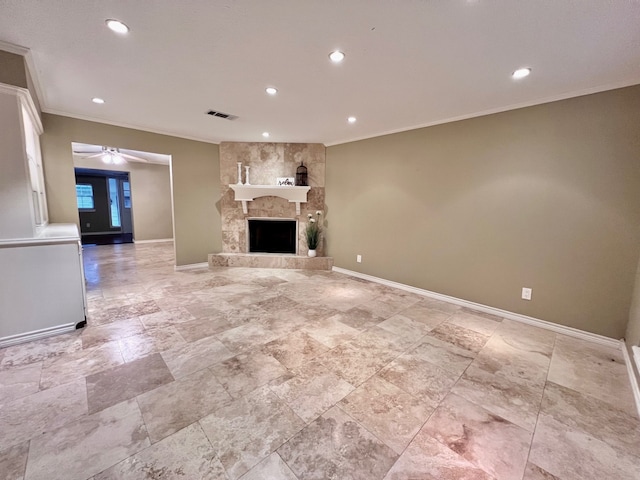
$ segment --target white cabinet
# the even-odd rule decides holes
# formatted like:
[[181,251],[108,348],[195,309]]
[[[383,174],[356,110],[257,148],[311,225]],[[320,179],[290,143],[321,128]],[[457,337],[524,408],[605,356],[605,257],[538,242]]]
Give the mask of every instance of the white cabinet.
[[71,330],[84,325],[86,299],[80,237],[76,224],[48,224],[48,218],[39,137],[42,133],[42,125],[28,90],[0,83],[0,347]]
[[36,228],[44,227],[48,222],[48,211],[46,201],[46,197],[45,186],[39,137],[42,132],[42,126],[38,127],[25,105],[23,103],[22,108],[22,118],[24,130],[24,143],[27,165],[29,176],[29,186],[31,187],[33,216],[33,220]]
[[0,347],[6,346],[34,339],[74,330],[86,322],[86,300],[82,259],[82,249],[76,224],[51,224],[41,230],[36,238],[0,240]]
[[0,239],[34,237],[42,227],[46,226],[48,219],[39,137],[42,132],[42,125],[28,90],[0,83]]

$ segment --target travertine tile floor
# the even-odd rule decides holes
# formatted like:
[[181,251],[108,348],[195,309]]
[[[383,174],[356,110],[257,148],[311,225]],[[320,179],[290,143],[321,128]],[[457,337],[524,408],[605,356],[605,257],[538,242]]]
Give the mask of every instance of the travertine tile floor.
[[334,273],[259,269],[226,269],[174,272],[172,244],[97,246],[85,249],[90,317],[86,330],[0,350],[0,478],[5,479],[239,479],[389,479],[640,480],[640,428],[620,351]]

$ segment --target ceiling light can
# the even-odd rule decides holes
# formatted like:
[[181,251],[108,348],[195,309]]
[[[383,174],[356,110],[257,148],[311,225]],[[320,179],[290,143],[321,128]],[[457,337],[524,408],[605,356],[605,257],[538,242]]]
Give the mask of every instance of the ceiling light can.
[[271,95],[275,95],[277,93],[277,89],[273,87],[267,87],[265,90],[267,94]]
[[338,63],[344,60],[345,56],[345,54],[338,50],[332,51],[329,55],[330,60],[335,63]]
[[101,98],[97,97],[93,97],[95,98],[92,98],[92,102],[96,104],[104,104],[105,102],[105,100]]
[[352,116],[351,116],[347,118],[347,121],[350,123],[355,123],[357,121],[356,117]]
[[268,138],[270,136],[269,132],[263,132],[262,135],[264,138]]
[[527,76],[531,73],[531,68],[527,67],[523,67],[525,68],[520,68],[516,70],[512,73],[512,78],[517,79],[521,79]]
[[130,29],[127,25],[120,21],[115,19],[107,19],[105,22],[108,28],[117,33],[122,34],[128,33]]

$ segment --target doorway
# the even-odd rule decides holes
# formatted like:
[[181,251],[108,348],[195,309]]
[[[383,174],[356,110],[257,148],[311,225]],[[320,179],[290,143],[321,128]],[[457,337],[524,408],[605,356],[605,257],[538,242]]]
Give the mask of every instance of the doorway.
[[110,171],[80,168],[75,168],[77,207],[79,214],[82,245],[97,245],[123,243],[133,243],[134,239],[131,198],[131,185],[128,172]]

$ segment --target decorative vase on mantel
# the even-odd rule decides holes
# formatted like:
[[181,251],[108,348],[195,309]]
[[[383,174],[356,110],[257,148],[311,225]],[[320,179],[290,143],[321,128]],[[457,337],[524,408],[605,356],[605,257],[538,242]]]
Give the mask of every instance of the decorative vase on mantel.
[[308,257],[315,257],[317,256],[317,252],[316,249],[309,249],[308,252]]

